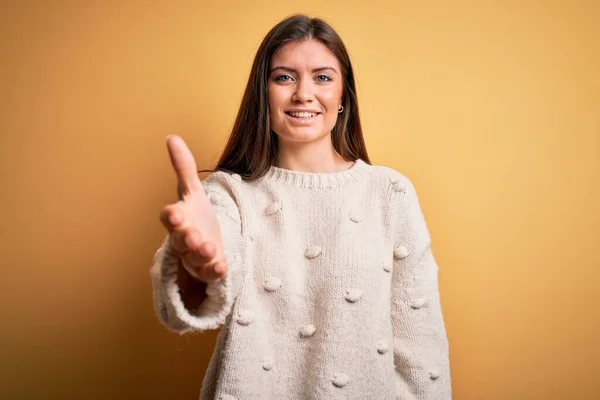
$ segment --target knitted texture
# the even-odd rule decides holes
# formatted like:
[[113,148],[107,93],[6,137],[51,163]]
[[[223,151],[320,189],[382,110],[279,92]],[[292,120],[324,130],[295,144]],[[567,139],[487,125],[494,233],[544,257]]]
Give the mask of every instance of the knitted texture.
[[451,385],[447,339],[438,290],[438,268],[430,248],[430,237],[414,186],[405,176],[390,168],[369,165],[359,159],[349,170],[327,174],[299,172],[272,167],[264,177],[248,183],[237,174],[212,173],[203,183],[219,220],[229,273],[221,283],[207,285],[207,300],[195,311],[183,305],[176,281],[179,260],[170,254],[167,239],[156,253],[151,271],[155,311],[161,322],[174,332],[200,331],[222,327],[201,391],[201,399],[358,399],[451,400]]

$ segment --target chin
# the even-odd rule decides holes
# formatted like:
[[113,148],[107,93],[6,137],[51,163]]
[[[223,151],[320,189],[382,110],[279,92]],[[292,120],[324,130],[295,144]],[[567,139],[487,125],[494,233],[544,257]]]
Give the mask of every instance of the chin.
[[310,129],[292,129],[290,130],[286,130],[280,134],[277,134],[280,140],[290,143],[308,143],[318,141],[329,135],[329,132],[324,133],[320,130]]

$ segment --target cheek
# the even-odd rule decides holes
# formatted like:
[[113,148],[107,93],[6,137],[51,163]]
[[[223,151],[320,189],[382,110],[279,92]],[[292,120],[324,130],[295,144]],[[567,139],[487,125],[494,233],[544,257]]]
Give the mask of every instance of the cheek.
[[320,102],[326,107],[328,112],[337,111],[338,106],[341,99],[341,90],[337,88],[330,88],[323,90],[320,94]]
[[272,86],[268,86],[268,97],[269,109],[272,110],[276,111],[282,108],[283,99],[285,95],[282,91]]
[[273,90],[269,87],[267,92],[268,96],[268,101],[269,109],[272,110],[276,108],[277,100],[276,94],[274,90]]

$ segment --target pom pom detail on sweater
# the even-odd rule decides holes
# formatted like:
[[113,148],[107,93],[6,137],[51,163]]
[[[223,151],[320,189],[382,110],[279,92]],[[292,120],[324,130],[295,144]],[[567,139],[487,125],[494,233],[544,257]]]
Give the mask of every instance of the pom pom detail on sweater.
[[262,359],[262,366],[264,370],[269,371],[270,371],[273,367],[274,362],[272,357],[268,356],[264,356]]
[[275,277],[269,277],[264,281],[263,286],[266,291],[270,292],[274,292],[278,290],[282,283],[280,279]]
[[398,259],[403,259],[407,257],[408,257],[409,253],[406,247],[405,247],[401,245],[399,246],[397,246],[394,251],[394,257]]
[[345,386],[349,383],[350,379],[348,375],[344,373],[336,373],[333,378],[332,381],[333,385],[339,388],[341,388]]
[[300,333],[301,337],[305,337],[305,338],[313,336],[316,330],[316,328],[314,325],[310,324],[303,326],[300,331]]
[[247,310],[240,310],[239,312],[238,310],[236,321],[241,325],[246,326],[251,324],[253,320],[253,314],[251,311]]
[[385,340],[381,340],[377,342],[377,349],[378,353],[383,355],[384,354],[389,350],[389,347],[386,341]]
[[363,217],[360,212],[354,211],[350,213],[349,217],[351,221],[355,223],[359,223],[363,221]]
[[440,373],[439,370],[435,369],[431,371],[430,370],[429,376],[431,380],[436,380],[440,377]]
[[346,291],[346,293],[345,298],[348,302],[353,303],[357,302],[362,296],[362,291],[358,288],[351,288]]
[[392,271],[392,267],[391,263],[385,262],[383,265],[383,270],[388,273]]
[[267,215],[271,215],[275,214],[281,210],[282,206],[281,202],[277,201],[275,201],[268,205],[265,211]]
[[415,309],[419,309],[423,307],[427,302],[427,299],[425,298],[419,298],[412,300],[410,303],[411,308]]
[[322,250],[323,249],[319,246],[314,245],[316,246],[311,246],[306,249],[305,253],[305,257],[309,259],[313,259],[321,255]]

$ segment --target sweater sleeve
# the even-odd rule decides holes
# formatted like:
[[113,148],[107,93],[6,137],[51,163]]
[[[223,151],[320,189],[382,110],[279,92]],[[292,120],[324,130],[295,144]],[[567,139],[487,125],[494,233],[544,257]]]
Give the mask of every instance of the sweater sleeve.
[[185,307],[180,294],[181,289],[177,283],[177,271],[181,266],[181,260],[170,252],[168,235],[155,254],[151,271],[153,292],[154,310],[160,322],[170,330],[181,334],[192,331],[203,331],[217,328],[223,324],[241,287],[245,270],[244,266],[245,254],[241,228],[241,221],[239,209],[234,197],[229,178],[223,173],[217,173],[208,177],[203,183],[204,188],[214,208],[219,224],[225,256],[228,264],[228,272],[225,278],[217,283],[209,283],[206,287],[206,298],[196,310],[190,310]]
[[392,181],[392,198],[394,206],[394,265],[392,277],[392,292],[391,301],[394,360],[396,375],[397,398],[404,400],[451,400],[451,386],[448,341],[441,306],[438,284],[438,274],[439,270],[430,246],[430,236],[414,186],[406,177],[401,176]]

